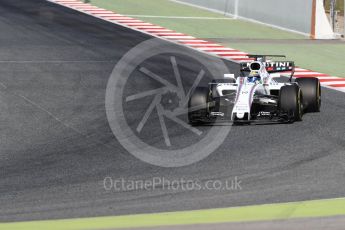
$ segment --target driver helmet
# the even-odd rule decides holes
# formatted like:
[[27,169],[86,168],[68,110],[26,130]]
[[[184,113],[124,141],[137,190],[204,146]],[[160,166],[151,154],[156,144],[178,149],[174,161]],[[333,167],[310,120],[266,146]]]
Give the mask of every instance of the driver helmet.
[[260,75],[259,71],[254,70],[250,72],[250,75],[249,73],[247,80],[248,78],[248,82],[253,83],[257,82],[255,81],[260,81],[261,78]]

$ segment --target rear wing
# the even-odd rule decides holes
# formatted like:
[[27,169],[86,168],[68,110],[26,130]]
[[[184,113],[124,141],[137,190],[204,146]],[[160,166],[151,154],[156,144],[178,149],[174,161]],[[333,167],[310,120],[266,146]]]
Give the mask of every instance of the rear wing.
[[256,59],[254,60],[256,61],[265,62],[267,61],[267,57],[279,57],[286,58],[286,56],[284,55],[264,55],[258,54],[260,55],[256,54],[255,55],[253,54],[248,54],[250,55],[246,55],[250,58]]
[[[264,65],[267,71],[267,72],[271,73],[280,72],[290,71],[294,72],[295,68],[295,65],[293,61],[272,61],[268,62],[262,62]],[[250,66],[252,62],[247,62],[249,63],[241,63],[241,71],[251,71],[250,68]]]
[[[293,76],[295,72],[295,63],[292,61],[268,61],[267,58],[270,57],[279,57],[286,58],[286,56],[284,55],[257,55],[249,54],[248,57],[252,58],[256,61],[253,62],[241,63],[241,71],[248,72],[252,70],[252,68],[256,68],[257,71],[259,69],[258,68],[262,69],[262,65],[264,65],[266,70],[268,73],[287,72],[291,72],[290,79],[289,79],[291,83]],[[260,63],[260,66],[259,66],[255,63]],[[254,63],[255,64],[251,66],[250,65]]]

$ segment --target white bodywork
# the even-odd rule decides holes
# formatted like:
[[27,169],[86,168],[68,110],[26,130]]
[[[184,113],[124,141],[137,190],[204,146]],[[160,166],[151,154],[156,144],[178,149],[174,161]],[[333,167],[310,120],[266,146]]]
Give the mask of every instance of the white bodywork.
[[[265,65],[261,65],[259,72],[261,78],[259,81],[251,82],[249,81],[248,77],[238,77],[236,80],[236,83],[219,83],[216,88],[219,96],[224,96],[223,91],[236,93],[236,98],[234,102],[234,105],[231,116],[231,120],[240,119],[240,120],[244,119],[246,114],[248,114],[247,120],[250,120],[251,108],[255,94],[270,95],[271,90],[278,90],[287,83],[279,83],[273,79],[282,76],[278,73],[270,74],[266,71]],[[259,99],[265,103],[274,103],[275,101],[269,98],[263,98]],[[231,78],[235,79],[232,75],[225,75],[224,78]]]

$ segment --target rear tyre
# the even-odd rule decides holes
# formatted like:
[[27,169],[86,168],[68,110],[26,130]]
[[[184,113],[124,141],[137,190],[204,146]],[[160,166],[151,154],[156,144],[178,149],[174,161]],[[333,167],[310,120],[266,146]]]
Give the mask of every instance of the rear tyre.
[[280,91],[279,98],[279,102],[278,106],[281,113],[286,114],[289,122],[300,121],[302,120],[303,112],[302,105],[301,100],[302,102],[302,93],[300,88],[296,85],[286,85],[288,86],[283,86]]
[[190,123],[190,124],[195,125],[205,122],[208,116],[208,101],[210,92],[209,88],[205,87],[197,87],[194,91],[188,103],[188,119]]
[[321,104],[321,88],[319,79],[315,78],[299,78],[295,80],[297,82],[302,91],[303,97],[303,108],[305,112],[320,112]]

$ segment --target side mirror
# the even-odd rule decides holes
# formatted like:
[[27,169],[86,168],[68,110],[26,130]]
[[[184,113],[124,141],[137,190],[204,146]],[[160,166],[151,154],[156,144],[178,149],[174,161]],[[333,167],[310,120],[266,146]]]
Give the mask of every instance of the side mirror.
[[224,74],[224,78],[227,79],[235,79],[235,75],[233,74]]

